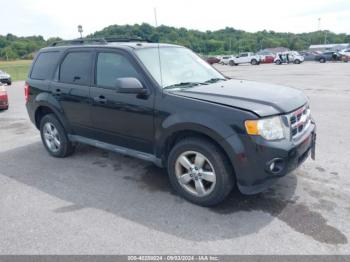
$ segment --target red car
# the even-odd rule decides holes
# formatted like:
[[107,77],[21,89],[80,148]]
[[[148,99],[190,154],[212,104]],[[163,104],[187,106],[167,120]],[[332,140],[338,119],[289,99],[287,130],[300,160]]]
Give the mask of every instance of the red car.
[[345,62],[350,62],[350,55],[343,55],[342,57],[342,61]]
[[0,85],[0,109],[7,110],[9,106],[8,103],[8,97],[6,89],[6,87],[2,85]]
[[261,63],[273,63],[275,58],[273,55],[264,55],[261,61]]
[[209,57],[205,60],[210,64],[213,64],[221,62],[219,61],[221,60],[215,57]]

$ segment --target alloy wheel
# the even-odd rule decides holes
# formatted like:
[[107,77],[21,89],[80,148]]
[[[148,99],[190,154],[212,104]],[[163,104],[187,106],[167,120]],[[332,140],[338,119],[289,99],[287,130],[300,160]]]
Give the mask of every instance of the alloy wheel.
[[203,197],[209,195],[213,190],[215,186],[216,182],[216,175],[213,166],[209,160],[202,154],[198,152],[194,151],[186,151],[180,155],[177,159],[175,163],[175,173],[178,181],[182,188],[184,188],[188,192],[198,197]]
[[57,152],[59,151],[61,146],[61,142],[59,134],[57,129],[52,123],[48,122],[44,125],[43,129],[43,133],[45,142],[48,148],[53,152]]

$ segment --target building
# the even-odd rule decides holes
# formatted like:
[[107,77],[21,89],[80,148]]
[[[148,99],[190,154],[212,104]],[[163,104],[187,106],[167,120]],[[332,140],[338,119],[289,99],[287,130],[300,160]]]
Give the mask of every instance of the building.
[[339,51],[343,49],[350,48],[350,44],[348,43],[342,43],[340,44],[326,44],[314,45],[310,45],[309,50],[312,51]]

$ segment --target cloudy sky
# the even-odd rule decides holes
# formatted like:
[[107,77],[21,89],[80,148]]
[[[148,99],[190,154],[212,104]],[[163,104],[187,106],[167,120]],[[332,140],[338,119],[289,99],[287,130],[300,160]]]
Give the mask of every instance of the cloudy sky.
[[279,0],[245,0],[241,1],[227,0],[125,0],[96,0],[92,1],[84,0],[13,0],[6,1],[5,8],[1,15],[0,34],[12,33],[20,36],[37,35],[42,35],[46,38],[54,36],[59,36],[63,38],[74,38],[78,36],[77,25],[82,23],[84,30],[84,34],[89,34],[113,24],[130,24],[146,22],[155,25],[153,9],[157,8],[158,24],[202,30],[214,30],[223,28],[227,26],[252,32],[266,29],[270,30],[296,33],[314,31],[318,29],[318,18],[321,18],[320,28],[329,30],[339,33],[350,33],[350,0],[295,0],[291,1]]

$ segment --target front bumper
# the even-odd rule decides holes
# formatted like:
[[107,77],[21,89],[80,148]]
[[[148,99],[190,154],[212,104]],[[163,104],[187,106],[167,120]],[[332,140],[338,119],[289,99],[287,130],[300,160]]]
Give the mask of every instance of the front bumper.
[[11,78],[2,78],[1,80],[0,78],[0,82],[5,84],[9,84],[8,85],[12,83],[12,82]]
[[[238,188],[244,194],[255,194],[264,191],[277,181],[277,179],[286,175],[302,164],[314,150],[316,134],[316,125],[312,122],[309,127],[297,142],[284,140],[276,141],[267,141],[260,137],[255,137],[244,135],[240,135],[240,139],[242,143],[241,147],[242,151],[235,155],[234,159],[232,159],[236,176]],[[279,167],[278,172],[272,172],[269,168],[272,161],[278,159],[279,163]],[[229,138],[225,141],[232,145],[237,142],[237,138],[233,139]]]

